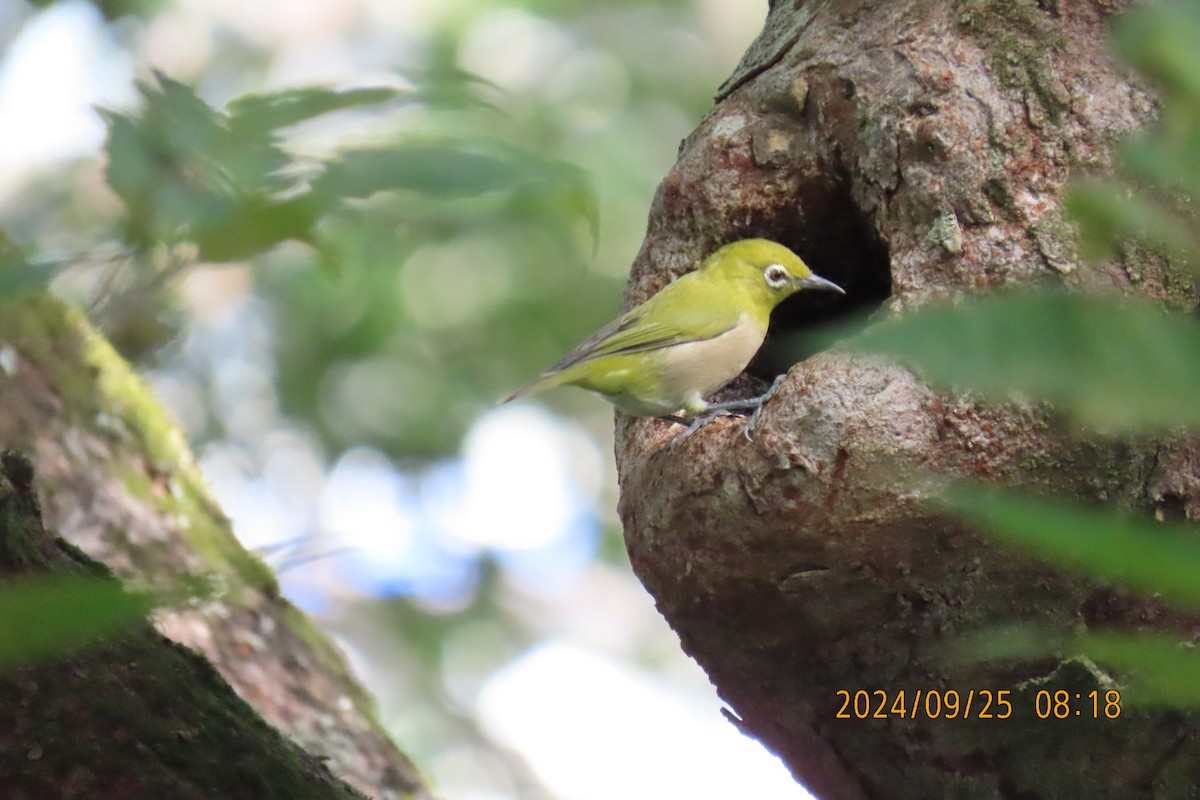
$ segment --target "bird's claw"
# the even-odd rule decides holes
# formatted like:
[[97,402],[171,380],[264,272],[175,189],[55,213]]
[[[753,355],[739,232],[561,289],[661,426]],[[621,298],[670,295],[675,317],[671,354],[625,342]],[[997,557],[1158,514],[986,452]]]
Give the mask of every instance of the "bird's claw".
[[787,375],[779,375],[762,395],[742,401],[732,401],[725,403],[711,405],[704,413],[694,419],[675,415],[669,415],[662,418],[687,427],[672,439],[669,446],[675,448],[701,428],[718,418],[736,414],[749,415],[749,419],[742,429],[743,436],[749,441],[753,441],[753,435],[763,408],[773,397]]
[[764,394],[756,398],[757,403],[746,424],[743,428],[743,434],[747,441],[753,441],[753,434],[756,428],[761,412],[766,404],[771,400],[786,377],[786,373],[777,376]]
[[668,417],[671,421],[687,425],[686,429],[676,434],[669,444],[669,448],[675,448],[701,428],[719,418],[731,415],[731,411],[724,409],[717,409],[703,414],[689,421],[684,420],[677,417]]

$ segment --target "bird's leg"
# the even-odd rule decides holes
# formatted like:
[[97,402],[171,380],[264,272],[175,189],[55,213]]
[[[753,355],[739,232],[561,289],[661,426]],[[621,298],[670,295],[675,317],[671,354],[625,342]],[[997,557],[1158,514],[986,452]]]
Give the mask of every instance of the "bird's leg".
[[753,433],[757,425],[759,417],[765,405],[774,395],[786,377],[786,372],[777,376],[764,394],[754,399],[758,401],[749,420],[743,429],[743,434],[749,442],[753,440]]
[[786,376],[782,374],[777,376],[767,391],[760,395],[754,397],[717,403],[712,403],[707,405],[706,411],[739,411],[757,414],[758,410],[772,397]]
[[695,433],[699,429],[716,419],[736,413],[748,415],[749,419],[743,429],[743,434],[750,442],[763,407],[774,395],[787,375],[781,374],[776,377],[767,391],[758,396],[747,399],[708,404],[704,408],[703,412],[694,418],[690,418],[678,415],[665,415],[659,418],[687,427],[671,440],[670,447],[675,447]]
[[728,416],[731,412],[726,409],[708,409],[702,414],[693,419],[689,419],[673,415],[661,417],[676,423],[687,426],[685,430],[681,431],[671,440],[669,447],[674,448],[692,435],[701,428],[718,418]]
[[777,376],[767,391],[758,396],[746,399],[709,404],[706,412],[739,412],[749,415],[750,419],[742,430],[748,441],[752,439],[752,435],[763,407],[774,395],[785,378],[786,374]]
[[788,375],[787,374],[777,375],[768,390],[757,396],[723,403],[710,403],[704,413],[708,414],[719,413],[715,416],[722,416],[738,411],[743,414],[749,415],[750,419],[742,429],[742,433],[748,441],[752,440],[755,428],[758,424],[758,415],[762,414],[762,408],[773,396]]

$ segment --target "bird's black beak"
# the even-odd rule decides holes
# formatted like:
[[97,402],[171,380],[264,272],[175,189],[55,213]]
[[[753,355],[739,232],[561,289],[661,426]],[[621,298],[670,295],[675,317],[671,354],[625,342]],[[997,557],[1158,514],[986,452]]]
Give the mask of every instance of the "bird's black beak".
[[798,280],[800,289],[814,289],[834,291],[845,296],[846,291],[833,282],[814,274]]

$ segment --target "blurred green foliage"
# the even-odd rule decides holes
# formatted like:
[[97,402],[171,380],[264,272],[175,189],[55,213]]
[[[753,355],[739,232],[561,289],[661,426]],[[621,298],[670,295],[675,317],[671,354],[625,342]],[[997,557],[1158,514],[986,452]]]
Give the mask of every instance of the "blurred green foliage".
[[205,104],[189,87],[158,72],[153,82],[139,82],[142,105],[137,114],[106,112],[108,161],[105,172],[108,184],[125,204],[126,240],[138,249],[187,241],[197,246],[199,260],[215,262],[250,258],[288,239],[310,241],[317,219],[338,197],[318,197],[286,174],[293,160],[283,147],[277,130],[323,114],[360,104],[374,104],[391,98],[395,92],[377,89],[343,92],[313,89],[298,90],[279,95],[242,98],[224,114]]
[[1018,493],[962,485],[952,488],[943,500],[948,509],[994,536],[1101,579],[1163,597],[1174,604],[1200,611],[1200,536],[1189,526],[1145,520],[1099,508],[1082,508],[1060,501],[1031,497]]
[[[223,4],[194,4],[133,0],[94,4],[112,24],[105,33],[144,76],[131,103],[104,110],[105,153],[33,179],[0,210],[0,288],[40,281],[79,303],[125,356],[179,392],[194,451],[233,453],[248,483],[268,481],[266,461],[292,468],[294,451],[271,451],[271,438],[304,439],[325,479],[349,450],[383,452],[407,476],[453,457],[468,426],[502,397],[615,313],[626,271],[642,237],[653,189],[749,39],[717,52],[695,0],[598,4],[567,0],[434,2],[420,21],[402,4],[344,4],[355,10],[299,47],[337,74],[369,74],[365,88],[315,87],[273,91],[296,65],[291,17],[260,38],[240,27],[252,15]],[[436,775],[438,759],[471,748],[472,761],[506,760],[449,685],[462,682],[464,649],[476,682],[549,635],[540,599],[522,595],[496,558],[484,551],[471,597],[446,605],[405,594],[380,603],[343,580],[324,621],[387,651],[386,682],[376,688],[395,728],[411,727],[404,746]],[[323,580],[339,580],[322,520],[304,520],[315,541],[292,542]],[[609,406],[565,393],[548,401],[570,407],[601,441],[612,427]],[[613,514],[615,488],[605,476],[606,560],[625,558]],[[145,72],[173,46],[202,56],[170,75]],[[647,634],[629,633],[620,647],[641,654]],[[317,498],[303,497],[295,504],[316,516]],[[390,21],[396,14],[421,28],[414,33]],[[69,620],[59,647],[73,642]],[[189,46],[176,44],[181,24]]]
[[[198,262],[232,262],[258,257],[290,239],[311,245],[314,259],[289,254],[258,275],[278,327],[279,384],[285,412],[312,421],[335,452],[370,440],[397,457],[437,455],[451,450],[467,425],[511,380],[491,365],[505,353],[519,353],[538,325],[591,322],[595,297],[584,269],[600,235],[598,202],[587,175],[579,168],[484,132],[500,112],[475,92],[487,86],[460,71],[442,71],[414,93],[378,88],[343,90],[308,88],[239,97],[223,113],[207,105],[191,88],[164,75],[138,85],[142,103],[137,113],[105,112],[108,127],[106,180],[125,205],[123,240],[136,253],[125,283],[142,288]],[[383,132],[380,145],[348,147],[322,159],[302,159],[289,150],[284,130],[337,111],[430,101],[449,101],[449,112],[470,116],[472,125],[455,133]],[[197,253],[164,266],[156,254],[186,243]],[[134,336],[129,309],[121,308],[121,332]],[[598,282],[611,295],[611,280]]]
[[[1196,708],[1198,701],[1196,686],[1200,683],[1200,662],[1194,644],[1180,641],[1178,637],[1165,634],[1142,632],[1087,631],[1055,635],[1042,629],[1026,626],[995,628],[962,637],[953,648],[953,656],[970,661],[977,660],[1044,659],[1049,651],[1064,659],[1085,659],[1087,672],[1092,672],[1097,665],[1118,671],[1119,679],[1108,682],[1102,679],[1099,684],[1101,713],[1106,699],[1104,694],[1110,687],[1119,690],[1121,711],[1161,708]],[[1086,701],[1090,680],[1078,686]]]
[[[251,84],[271,54],[245,38],[218,37],[209,72],[193,86],[159,72],[139,82],[137,107],[102,112],[107,126],[105,179],[123,207],[98,213],[69,186],[45,182],[10,211],[10,231],[20,231],[0,271],[4,285],[46,280],[92,309],[92,316],[125,356],[144,367],[165,364],[176,355],[190,316],[175,279],[198,265],[254,263],[255,299],[271,333],[270,380],[282,413],[317,434],[330,457],[367,442],[406,464],[451,454],[472,419],[615,313],[627,262],[635,253],[653,186],[670,161],[679,138],[704,110],[726,70],[695,35],[696,4],[675,0],[656,4],[622,3],[600,8],[572,1],[446,6],[437,25],[406,49],[387,88],[336,89],[313,87],[239,96],[227,90],[232,76]],[[498,70],[505,86],[471,72],[468,63]],[[213,413],[211,430],[193,430],[200,439],[222,436],[220,417]],[[590,407],[569,394],[549,401]],[[234,97],[219,107],[204,98],[214,94]],[[601,407],[591,424],[601,426],[610,413]]]
[[185,85],[157,72],[153,82],[140,82],[141,107],[136,114],[105,112],[108,125],[106,179],[126,207],[126,241],[139,248],[188,242],[196,245],[200,262],[221,262],[248,259],[291,239],[319,246],[317,223],[352,199],[366,199],[382,192],[411,192],[435,202],[498,193],[537,201],[550,197],[556,206],[580,214],[595,237],[598,224],[595,201],[585,175],[576,168],[530,154],[500,142],[427,137],[413,141],[399,140],[380,147],[348,149],[323,162],[304,165],[285,148],[283,130],[326,114],[395,100],[401,93],[388,87],[338,91],[313,87],[236,98],[225,113],[213,109]]
[[1200,425],[1200,326],[1190,317],[1126,299],[1046,290],[1035,292],[1003,292],[957,305],[938,306],[876,325],[848,343],[852,349],[888,355],[913,366],[933,383],[946,387],[962,387],[1000,401],[1031,397],[1048,401],[1083,424],[1111,432],[1142,432]]
[[[143,17],[149,17],[162,8],[166,0],[91,0],[91,4],[107,19],[114,21],[126,16]],[[63,0],[26,0],[36,8],[45,8]]]
[[155,602],[147,596],[127,591],[112,577],[64,576],[29,577],[0,581],[0,668],[51,656],[112,636],[145,619]]
[[[1178,637],[1148,633],[1118,633],[1101,631],[1080,634],[1070,637],[1060,644],[1060,652],[1072,654],[1119,671],[1122,706],[1140,709],[1149,707],[1194,708],[1200,701],[1200,660],[1193,645],[1181,642]],[[1032,647],[1026,653],[1036,656],[1042,648]]]
[[1164,249],[1181,265],[1200,271],[1200,229],[1192,199],[1200,196],[1200,62],[1194,50],[1200,38],[1200,4],[1187,0],[1168,0],[1132,8],[1114,25],[1114,42],[1119,53],[1149,79],[1159,99],[1160,120],[1150,129],[1127,140],[1121,150],[1120,172],[1114,178],[1083,181],[1068,198],[1068,211],[1082,230],[1082,242],[1092,255],[1105,255],[1124,239],[1137,238]]

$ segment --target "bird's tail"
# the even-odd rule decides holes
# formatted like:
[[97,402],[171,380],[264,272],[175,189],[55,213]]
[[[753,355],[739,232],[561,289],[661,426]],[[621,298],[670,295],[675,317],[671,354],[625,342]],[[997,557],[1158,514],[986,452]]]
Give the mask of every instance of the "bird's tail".
[[544,373],[538,378],[522,386],[510,395],[499,401],[497,405],[503,405],[517,399],[561,385],[570,381],[571,375],[565,371],[553,371]]

